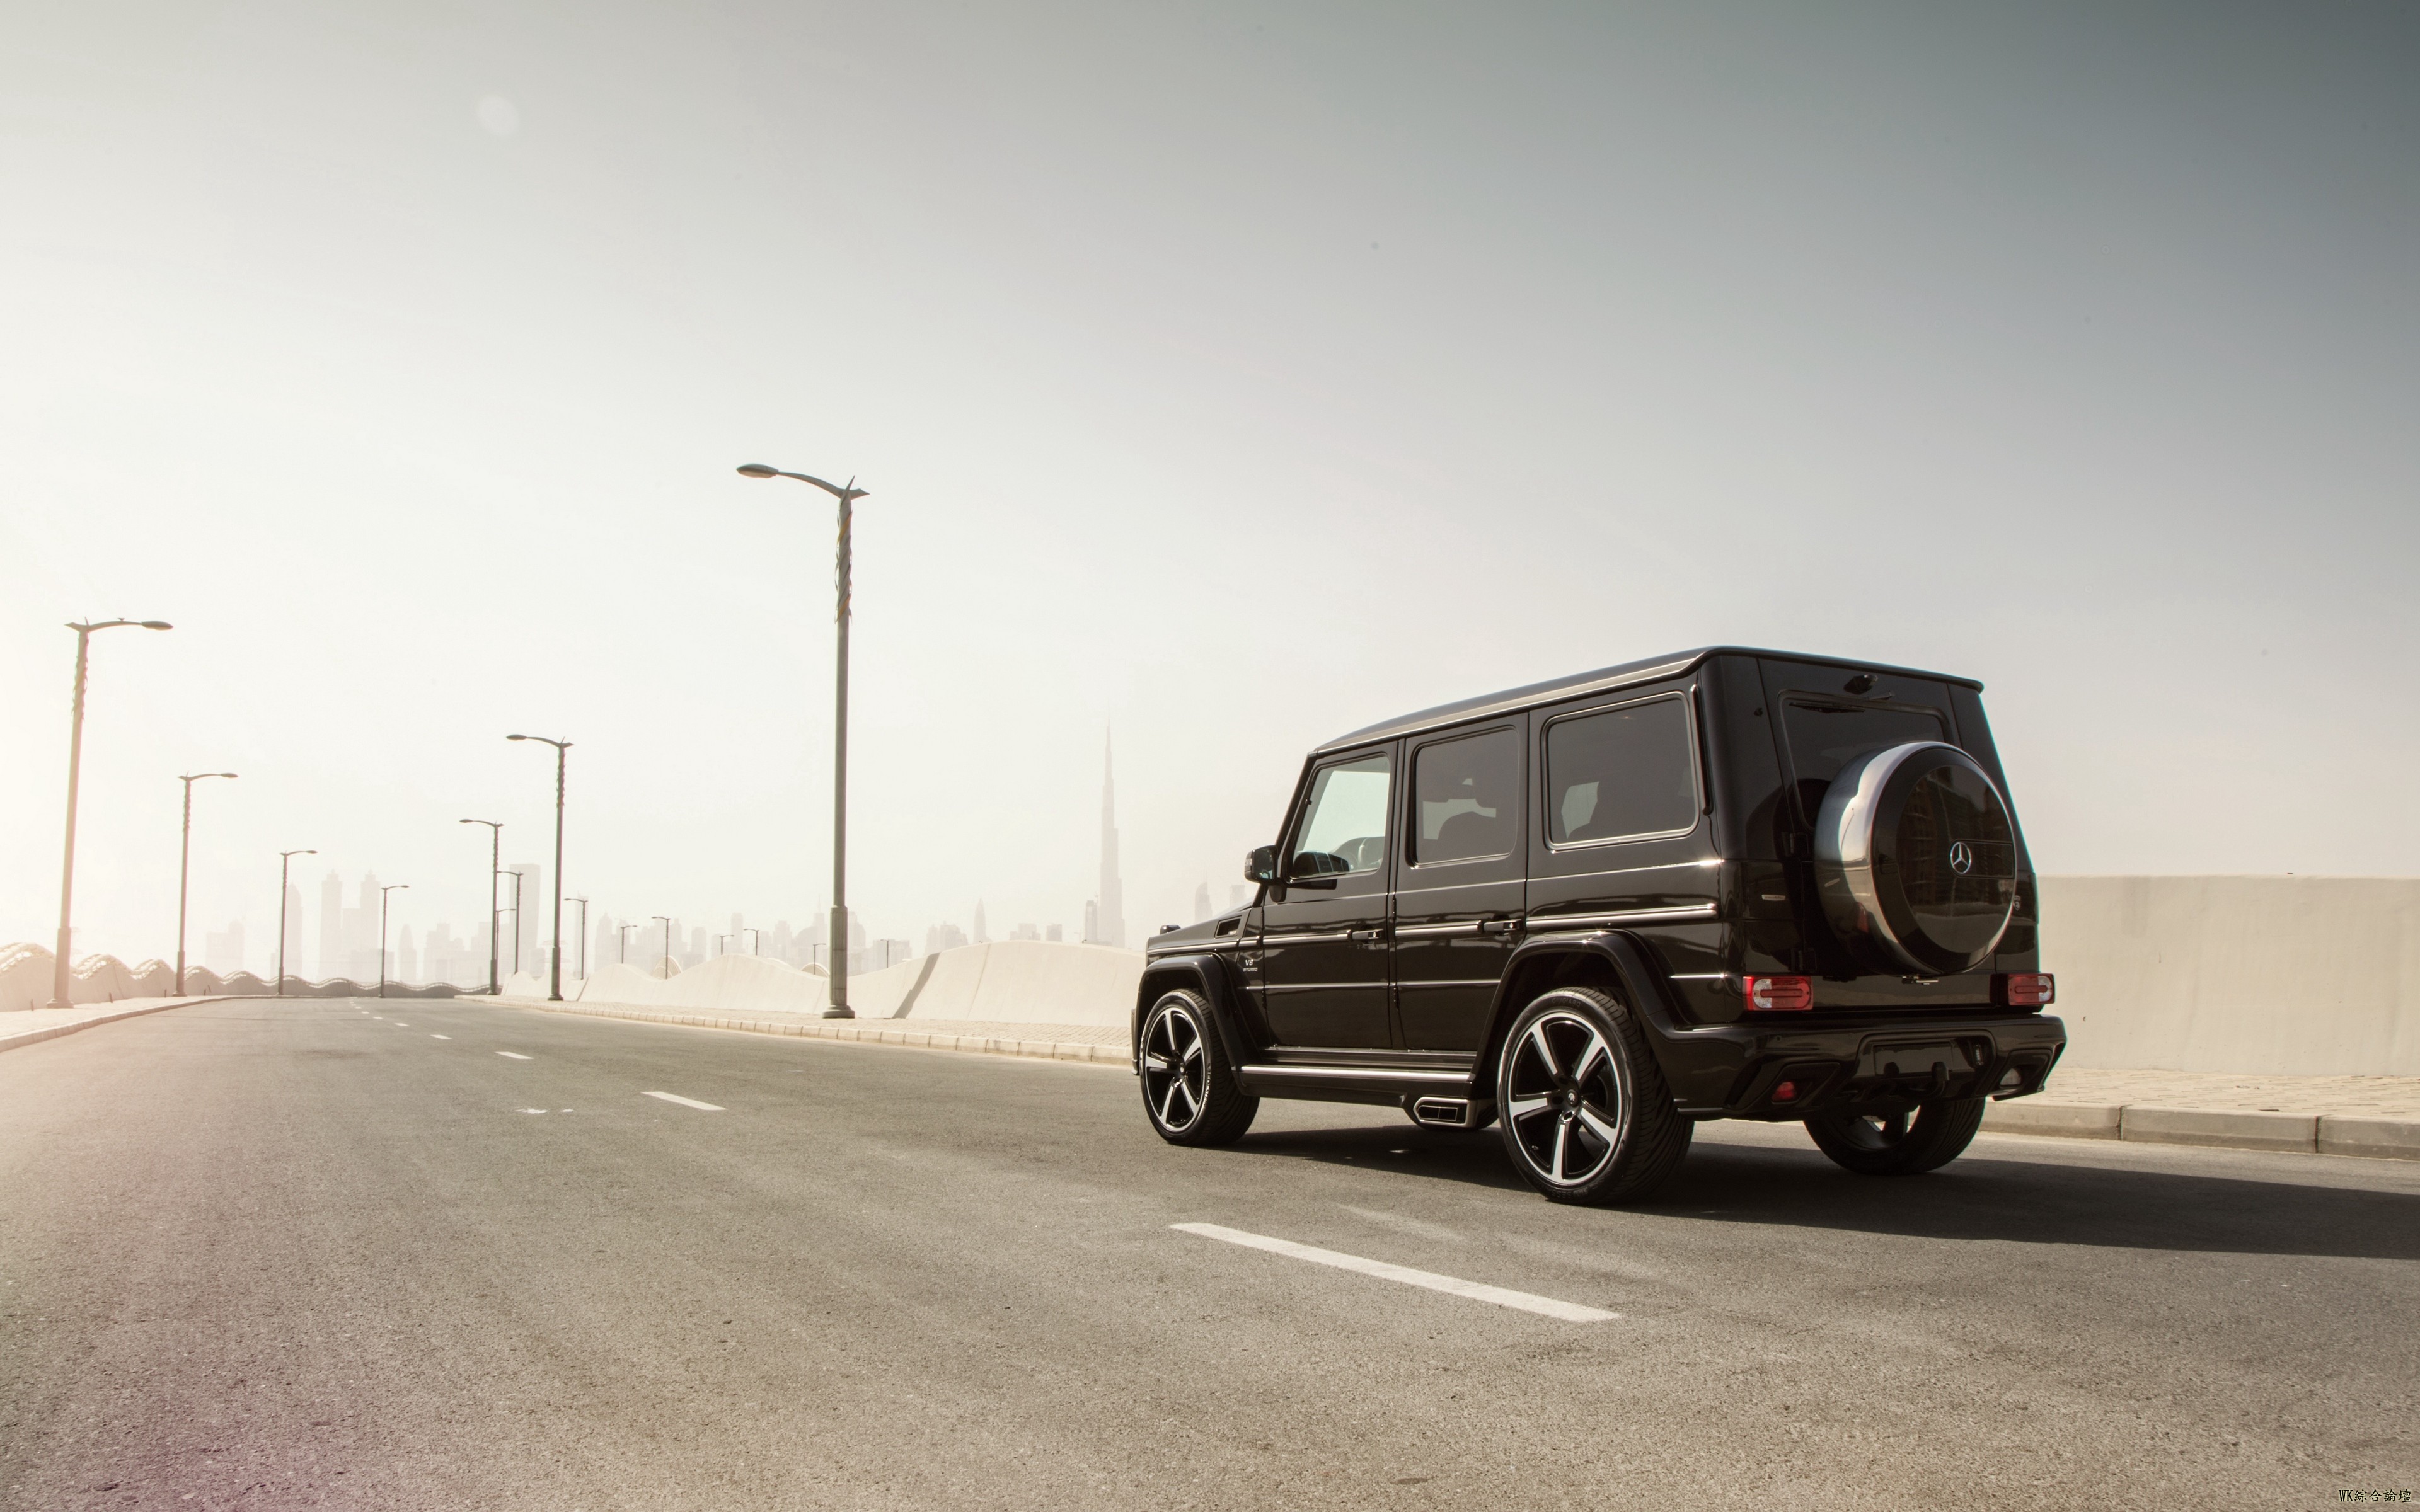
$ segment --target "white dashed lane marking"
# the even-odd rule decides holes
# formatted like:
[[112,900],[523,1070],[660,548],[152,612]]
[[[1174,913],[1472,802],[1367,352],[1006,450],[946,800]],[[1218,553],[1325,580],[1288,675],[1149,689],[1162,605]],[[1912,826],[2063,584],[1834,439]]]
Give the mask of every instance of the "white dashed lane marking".
[[439,1040],[450,1040],[450,1036],[440,1034],[432,1034],[431,1038]]
[[1170,1226],[1175,1230],[1303,1260],[1574,1322],[1596,1322],[1616,1319],[1618,1313],[1422,1271],[1209,1224],[1182,1223]]
[[499,1056],[519,1060],[530,1060],[535,1058],[529,1056],[506,1051],[497,1051]]
[[726,1111],[721,1106],[659,1090],[647,1090],[644,1095],[703,1111]]

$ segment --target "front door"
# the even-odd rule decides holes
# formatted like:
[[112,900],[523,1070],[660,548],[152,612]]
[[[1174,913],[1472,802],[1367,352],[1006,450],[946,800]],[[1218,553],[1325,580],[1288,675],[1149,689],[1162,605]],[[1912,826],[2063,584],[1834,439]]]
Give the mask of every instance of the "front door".
[[1525,904],[1524,772],[1525,720],[1512,719],[1413,746],[1393,927],[1394,960],[1403,1042],[1407,1050],[1476,1051],[1482,1041],[1494,995],[1517,938],[1515,928]]
[[1344,755],[1316,766],[1280,846],[1280,881],[1269,887],[1261,925],[1261,980],[1264,1015],[1279,1048],[1384,1049],[1391,1047],[1388,923],[1392,749],[1381,748]]

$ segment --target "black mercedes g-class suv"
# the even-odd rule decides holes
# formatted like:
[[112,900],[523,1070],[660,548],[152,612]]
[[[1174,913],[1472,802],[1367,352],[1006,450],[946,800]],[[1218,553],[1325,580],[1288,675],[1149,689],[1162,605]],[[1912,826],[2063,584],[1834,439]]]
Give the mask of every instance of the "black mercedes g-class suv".
[[1464,701],[1373,726],[1325,744],[1307,759],[1277,845],[1252,851],[1246,874],[1260,889],[1249,907],[1152,939],[1131,1024],[1133,1060],[1153,1128],[1171,1143],[1212,1146],[1239,1138],[1266,1097],[1401,1105],[1418,1124],[1477,1130],[1501,1118],[1504,1146],[1526,1180],[1552,1200],[1607,1203],[1647,1195],[1675,1172],[1698,1119],[1801,1120],[1823,1152],[1848,1170],[1879,1175],[1929,1171],[1957,1157],[1977,1132],[1986,1102],[2040,1091],[2066,1042],[2038,956],[2036,884],[1974,680],[1880,665],[1726,646],[1703,649]]

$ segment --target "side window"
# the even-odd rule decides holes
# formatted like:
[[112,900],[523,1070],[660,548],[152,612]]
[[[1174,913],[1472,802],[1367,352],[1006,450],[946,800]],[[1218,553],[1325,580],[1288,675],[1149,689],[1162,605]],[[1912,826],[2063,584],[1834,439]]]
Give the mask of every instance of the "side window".
[[1507,856],[1516,843],[1522,736],[1517,730],[1504,729],[1421,747],[1413,760],[1419,827],[1411,854],[1416,864]]
[[1549,839],[1559,844],[1684,832],[1695,826],[1699,805],[1686,702],[1668,696],[1624,707],[1563,718],[1547,726],[1545,748]]
[[1385,858],[1391,764],[1384,751],[1317,770],[1306,799],[1287,871],[1289,876],[1338,875],[1375,871]]

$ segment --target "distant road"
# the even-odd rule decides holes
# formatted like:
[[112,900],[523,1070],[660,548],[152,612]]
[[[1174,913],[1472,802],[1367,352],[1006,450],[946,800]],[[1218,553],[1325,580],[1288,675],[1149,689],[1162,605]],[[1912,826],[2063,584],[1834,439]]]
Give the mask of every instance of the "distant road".
[[1145,1130],[1131,1080],[1118,1070],[665,1027],[457,1002],[242,1000],[137,1018],[0,1056],[0,1508],[615,1508],[2319,1506],[2344,1489],[2420,1489],[2412,1368],[2420,1346],[2420,1165],[1988,1137],[1941,1175],[1890,1183],[1838,1173],[1792,1127],[1709,1130],[1671,1198],[1638,1211],[1557,1209],[1517,1186],[1494,1136],[1416,1130],[1390,1110],[1267,1104],[1256,1134],[1225,1152],[1171,1149]]

